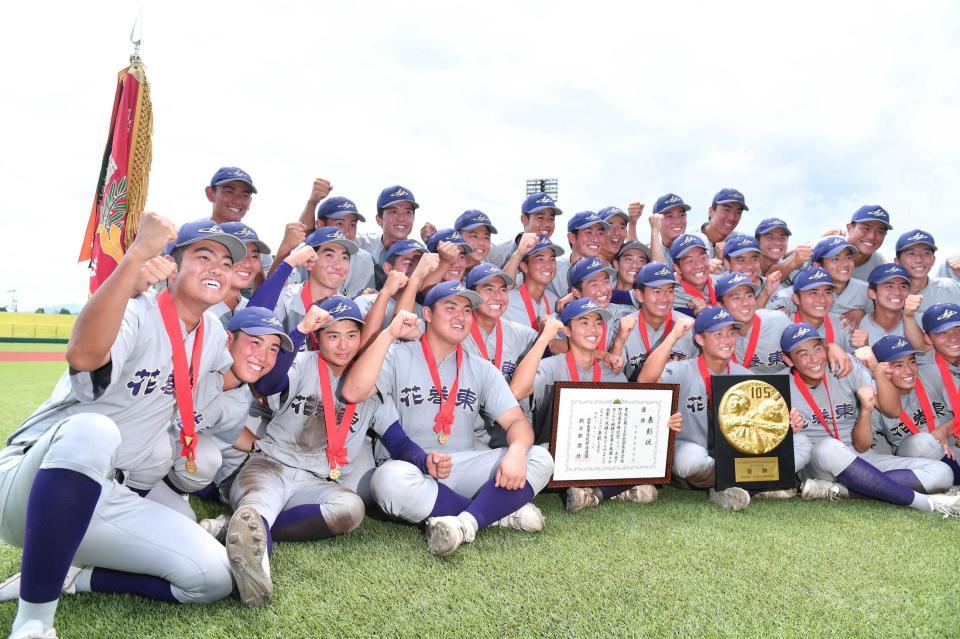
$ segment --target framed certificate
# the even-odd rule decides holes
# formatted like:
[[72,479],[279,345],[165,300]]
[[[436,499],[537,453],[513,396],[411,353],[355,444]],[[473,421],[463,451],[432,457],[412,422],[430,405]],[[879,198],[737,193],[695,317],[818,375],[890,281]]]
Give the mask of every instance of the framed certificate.
[[670,482],[675,434],[669,430],[668,421],[671,414],[677,411],[678,385],[649,383],[585,382],[558,381],[554,387],[553,423],[549,449],[555,461],[554,473],[547,487],[659,484]]

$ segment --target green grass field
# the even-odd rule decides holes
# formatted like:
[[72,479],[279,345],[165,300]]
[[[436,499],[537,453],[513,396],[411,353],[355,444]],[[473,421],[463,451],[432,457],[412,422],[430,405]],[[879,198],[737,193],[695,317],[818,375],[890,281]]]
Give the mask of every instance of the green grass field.
[[[960,521],[872,502],[757,502],[741,513],[728,513],[710,504],[703,494],[665,488],[655,504],[647,506],[615,502],[571,516],[563,512],[557,495],[541,495],[536,502],[547,516],[547,530],[538,535],[491,528],[446,561],[430,556],[417,529],[367,518],[361,529],[342,538],[313,544],[278,543],[272,562],[275,591],[273,602],[260,609],[247,609],[234,598],[209,606],[176,606],[127,597],[86,594],[63,598],[56,626],[61,637],[425,637],[592,637],[596,636],[771,637],[941,637],[960,636],[957,621],[952,618],[960,567]],[[2,431],[8,433],[48,394],[64,365],[55,363],[0,364]],[[19,550],[0,545],[0,572],[7,574],[18,570]],[[11,602],[0,606],[0,625],[8,628],[16,608]],[[197,504],[205,515],[218,511],[213,505]]]

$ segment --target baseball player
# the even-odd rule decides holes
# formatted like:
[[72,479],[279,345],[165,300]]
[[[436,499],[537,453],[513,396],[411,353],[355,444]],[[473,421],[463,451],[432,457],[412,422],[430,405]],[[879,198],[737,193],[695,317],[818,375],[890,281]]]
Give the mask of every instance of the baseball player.
[[[501,374],[491,363],[464,350],[461,344],[469,335],[473,311],[481,300],[478,294],[453,281],[438,284],[426,294],[423,312],[428,327],[420,340],[394,344],[397,335],[384,331],[355,362],[340,392],[346,401],[362,401],[378,391],[385,402],[396,407],[402,429],[410,436],[408,445],[387,447],[392,459],[377,468],[370,483],[375,501],[386,514],[409,522],[424,524],[429,552],[440,556],[452,554],[463,542],[472,542],[478,530],[495,523],[532,531],[543,529],[543,517],[530,500],[545,486],[553,470],[553,461],[544,448],[533,445],[533,430]],[[506,430],[507,449],[474,450],[475,421],[482,414],[490,416]]]
[[611,226],[601,237],[599,257],[608,263],[612,263],[628,239],[628,228],[631,222],[631,218],[627,213],[615,206],[609,206],[601,209],[597,212],[598,216]]
[[[231,364],[221,323],[203,312],[222,298],[234,262],[244,258],[245,245],[209,220],[185,224],[177,234],[170,222],[152,213],[144,213],[137,237],[112,274],[89,300],[76,322],[66,354],[70,369],[61,379],[49,400],[34,412],[9,439],[0,464],[0,534],[5,542],[24,548],[18,585],[19,604],[11,636],[55,636],[52,626],[60,592],[66,583],[69,590],[132,593],[172,602],[209,602],[227,596],[233,588],[225,552],[194,523],[162,505],[144,499],[117,480],[128,471],[152,465],[174,411],[193,421],[191,379],[202,385]],[[131,297],[145,263],[159,254],[170,240],[177,271],[161,294]],[[196,438],[183,440],[184,454],[192,455]],[[71,564],[90,568],[68,574]],[[167,460],[173,454],[166,443]]]
[[610,229],[610,224],[593,211],[583,211],[572,216],[567,225],[567,238],[571,248],[571,253],[569,259],[557,259],[557,265],[556,274],[548,289],[560,299],[569,293],[569,285],[568,274],[573,264],[583,257],[590,257],[595,258],[599,256],[601,241],[604,233]]
[[[865,315],[851,335],[851,343],[854,347],[871,346],[886,335],[907,335],[904,319],[904,311],[908,300],[910,283],[906,268],[893,263],[880,265],[873,269],[868,278],[868,296],[873,305],[873,311]],[[923,347],[922,334],[914,321],[910,323],[913,330],[912,340],[916,341],[917,346]],[[915,297],[912,301],[914,315],[919,305],[919,297]]]
[[926,388],[940,388],[946,401],[944,408],[944,416],[955,421],[960,413],[960,351],[960,305],[953,303],[944,303],[932,306],[923,313],[922,318],[925,346],[933,351],[921,358],[920,377]]
[[687,213],[691,208],[681,197],[672,193],[668,193],[657,199],[650,218],[651,232],[650,246],[652,261],[662,262],[672,267],[670,249],[675,239],[686,232],[687,222]]
[[744,212],[749,210],[746,204],[744,195],[736,189],[730,188],[724,188],[715,194],[708,210],[708,221],[700,226],[700,231],[692,234],[702,239],[709,259],[720,258],[717,249],[718,244],[725,241],[736,229]]
[[744,273],[757,287],[756,298],[758,308],[765,308],[779,290],[782,274],[778,271],[773,271],[769,277],[762,274],[761,263],[762,257],[759,244],[755,238],[735,232],[724,242],[723,261],[726,272]]
[[[508,289],[513,287],[514,281],[497,266],[484,262],[475,266],[467,276],[466,287],[476,292],[482,300],[475,310],[469,337],[463,341],[464,350],[491,362],[501,372],[508,383],[512,377],[519,363],[526,355],[538,337],[538,333],[530,327],[502,319],[508,304]],[[498,448],[507,445],[503,432],[492,420],[484,419],[477,424],[477,445],[482,448]]]
[[380,289],[387,276],[382,269],[386,252],[395,241],[408,238],[413,228],[415,211],[419,206],[410,190],[400,185],[393,185],[382,190],[377,200],[377,213],[375,221],[381,227],[382,233],[368,233],[357,235],[356,244],[371,254],[375,265],[375,288]]
[[772,374],[784,372],[786,368],[779,342],[783,331],[791,322],[782,312],[759,308],[758,294],[759,286],[747,276],[739,272],[730,272],[718,277],[715,287],[718,299],[740,325],[736,330],[736,346],[731,360],[758,374]]
[[541,235],[548,238],[552,236],[555,228],[555,218],[563,213],[561,209],[556,206],[556,202],[552,196],[543,192],[527,195],[521,206],[520,222],[523,228],[523,232],[514,237],[492,247],[486,261],[505,268],[506,263],[517,250],[521,235],[525,233],[531,233],[535,235]]
[[[952,485],[953,473],[947,465],[935,460],[879,454],[872,451],[873,433],[871,417],[877,403],[884,402],[884,394],[875,391],[869,372],[858,363],[852,375],[839,379],[828,371],[823,337],[809,324],[799,323],[788,326],[781,339],[781,347],[791,371],[791,418],[813,444],[810,463],[800,474],[805,478],[801,491],[803,499],[835,499],[855,494],[921,510],[940,512],[946,516],[960,516],[959,498],[922,493],[942,492]],[[894,410],[883,411],[895,415],[899,413],[899,395],[893,390]],[[886,376],[887,364],[876,363],[877,377]]]
[[[888,363],[886,373],[900,397],[901,411],[897,417],[889,417],[878,411],[873,411],[872,422],[873,429],[890,444],[894,455],[908,457],[919,457],[939,460],[948,465],[953,473],[953,485],[960,485],[960,466],[956,461],[957,449],[949,444],[954,432],[953,421],[947,417],[947,399],[942,386],[935,384],[928,387],[919,377],[916,351],[907,339],[901,335],[891,334],[878,339],[871,347],[876,360]],[[877,383],[881,383],[882,379],[878,374]]]
[[[564,249],[553,243],[546,235],[534,236],[527,234],[521,238],[516,252],[510,262],[516,259],[523,282],[508,292],[509,301],[503,318],[520,324],[529,325],[534,331],[539,331],[541,319],[552,314],[556,307],[557,297],[547,289],[556,276],[556,258],[564,254]],[[513,277],[519,282],[516,271],[511,271],[509,263],[504,269],[508,276]]]
[[[361,214],[353,201],[345,197],[338,196],[325,198],[317,205],[310,209],[309,213],[306,217],[309,222],[306,226],[308,232],[324,227],[331,226],[338,228],[345,237],[356,243],[358,222],[366,222],[365,217]],[[372,255],[366,250],[358,247],[357,253],[351,257],[349,273],[342,287],[342,294],[353,299],[364,291],[375,287],[375,265]],[[307,273],[303,273],[297,278],[304,282],[307,278]]]
[[423,286],[429,287],[440,281],[463,281],[466,277],[468,260],[467,256],[472,253],[474,249],[464,238],[461,234],[453,229],[440,229],[428,239],[426,244],[429,251],[439,255],[440,263],[433,278],[428,278],[423,282]]
[[896,257],[894,261],[905,268],[910,278],[910,293],[922,296],[922,302],[919,308],[921,314],[932,305],[960,299],[960,283],[950,277],[930,277],[929,274],[935,262],[937,247],[931,234],[919,229],[914,229],[901,235],[896,244]]
[[[709,488],[709,500],[727,510],[740,512],[750,504],[751,496],[747,490],[735,486],[719,491],[715,490],[715,461],[708,453],[708,438],[709,416],[713,403],[711,379],[714,375],[749,374],[749,370],[732,361],[736,346],[736,332],[741,326],[728,311],[718,306],[706,306],[693,322],[688,317],[678,320],[664,341],[650,355],[640,372],[638,382],[678,383],[683,427],[676,440],[673,465],[673,474],[695,488]],[[677,341],[693,327],[694,339],[702,352],[697,358],[680,361],[666,361]],[[801,434],[795,433],[793,444],[796,469],[802,469],[809,459],[810,451],[809,441]],[[765,492],[764,497],[785,498],[795,496],[796,490]]]
[[[676,279],[673,271],[663,263],[652,262],[643,267],[637,275],[635,296],[640,308],[638,312],[622,317],[615,321],[611,333],[616,336],[609,352],[623,357],[625,376],[633,382],[649,354],[663,341],[679,318],[686,316],[673,309]],[[696,356],[699,352],[690,334],[685,334],[668,355],[670,360],[681,360]]]
[[774,217],[762,219],[755,229],[754,237],[757,241],[760,248],[760,259],[761,273],[766,276],[774,272],[780,272],[782,280],[786,281],[791,272],[800,268],[810,259],[812,250],[808,245],[800,245],[792,251],[788,251],[789,238],[792,234],[786,222],[779,218]]
[[850,339],[850,332],[844,323],[831,316],[833,305],[833,280],[827,271],[820,267],[809,267],[798,272],[794,280],[791,297],[795,310],[792,319],[794,323],[805,323],[813,325],[824,338],[827,345],[837,344],[844,352],[854,352]]
[[674,308],[680,312],[693,317],[706,305],[718,305],[710,274],[710,254],[704,241],[700,236],[693,234],[683,234],[675,239],[671,246],[670,251],[673,267],[677,274],[680,288],[675,291]]
[[229,222],[221,225],[222,230],[233,235],[246,245],[247,250],[246,257],[234,264],[231,278],[223,300],[209,310],[219,317],[225,329],[230,322],[235,312],[247,306],[247,299],[241,293],[251,287],[258,275],[262,278],[263,274],[261,255],[271,253],[270,249],[258,236],[252,228],[241,222]]
[[491,237],[498,232],[486,214],[478,210],[467,210],[458,217],[454,224],[454,230],[462,236],[464,240],[472,249],[466,256],[466,268],[470,269],[487,260],[491,247]]
[[210,217],[215,223],[240,222],[247,212],[252,202],[252,196],[258,192],[249,174],[237,167],[226,166],[218,169],[212,177],[210,183],[205,189],[206,198],[212,205]]
[[616,272],[616,281],[615,281],[612,301],[616,304],[628,306],[632,310],[636,308],[636,298],[633,297],[632,292],[637,276],[641,269],[651,261],[649,248],[644,244],[636,240],[631,240],[622,244],[619,251],[613,256],[612,265]]
[[[386,280],[379,292],[362,295],[355,299],[367,325],[375,326],[385,329],[395,315],[398,308],[403,308],[403,303],[409,306],[403,309],[413,312],[419,317],[421,306],[415,301],[415,293],[419,288],[419,284],[428,272],[433,272],[439,265],[438,255],[428,254],[428,249],[417,240],[408,239],[395,242],[386,253],[385,260],[382,267],[386,275]],[[414,292],[405,300],[403,294],[410,291]],[[406,288],[412,279],[411,289]],[[419,266],[422,261],[424,266]]]
[[892,230],[889,213],[882,207],[878,205],[864,205],[855,212],[846,226],[847,232],[847,241],[858,250],[854,257],[855,267],[853,273],[854,278],[865,280],[874,267],[887,262],[879,251],[889,229]]

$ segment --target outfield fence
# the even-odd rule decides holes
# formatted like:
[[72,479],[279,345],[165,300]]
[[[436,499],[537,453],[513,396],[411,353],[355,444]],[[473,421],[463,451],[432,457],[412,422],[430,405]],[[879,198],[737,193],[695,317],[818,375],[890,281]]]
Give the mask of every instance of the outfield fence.
[[0,313],[0,342],[66,342],[70,336],[76,316],[69,315],[14,313]]

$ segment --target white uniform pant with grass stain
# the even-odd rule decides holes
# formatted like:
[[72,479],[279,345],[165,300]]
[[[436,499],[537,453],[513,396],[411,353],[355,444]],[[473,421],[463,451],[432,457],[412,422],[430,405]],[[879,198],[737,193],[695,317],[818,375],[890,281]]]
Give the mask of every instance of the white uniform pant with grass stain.
[[[673,473],[676,477],[686,480],[690,485],[701,488],[713,486],[715,461],[704,447],[691,442],[677,441],[674,448]],[[798,473],[807,466],[811,459],[812,447],[810,439],[802,433],[793,433],[793,439],[794,461],[795,469]]]
[[[438,490],[436,479],[423,473],[414,465],[404,461],[390,460],[381,465],[373,474],[371,485],[374,501],[386,514],[413,523],[419,523],[428,517],[436,502]],[[482,450],[472,450],[451,453],[452,461],[451,475],[439,481],[460,495],[472,499],[489,480],[495,477],[506,448]],[[536,495],[546,486],[553,472],[554,461],[545,448],[534,445],[529,449],[526,456],[527,470],[527,480]]]
[[0,536],[8,543],[22,548],[28,498],[34,477],[40,469],[63,469],[75,471],[101,484],[102,491],[90,524],[73,560],[74,566],[97,567],[159,577],[171,583],[173,596],[182,603],[204,603],[216,601],[230,595],[233,585],[225,549],[195,523],[163,505],[144,499],[113,479],[115,455],[121,440],[118,428],[109,418],[96,414],[77,414],[55,425],[29,448],[9,447],[0,454]]
[[819,440],[814,446],[810,464],[805,471],[804,477],[834,481],[858,456],[881,471],[888,471],[901,469],[913,471],[927,493],[943,492],[952,486],[953,472],[945,463],[932,459],[879,454],[869,450],[859,454],[854,448],[832,438]]

